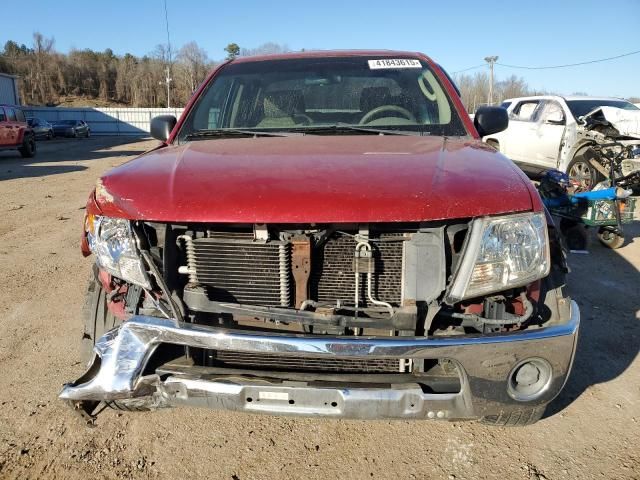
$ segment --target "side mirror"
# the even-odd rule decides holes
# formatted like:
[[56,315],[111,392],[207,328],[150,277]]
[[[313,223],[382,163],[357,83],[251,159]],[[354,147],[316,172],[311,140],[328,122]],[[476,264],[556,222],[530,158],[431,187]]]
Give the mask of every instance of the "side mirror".
[[501,107],[487,106],[482,106],[476,112],[474,118],[474,124],[480,136],[483,137],[500,132],[506,129],[509,121],[508,117],[507,110]]
[[176,116],[171,115],[160,115],[152,118],[150,128],[150,132],[152,137],[163,142],[166,142],[170,135],[177,122]]
[[545,119],[545,123],[553,125],[563,125],[565,124],[565,120],[563,115],[561,112],[557,111],[552,113]]

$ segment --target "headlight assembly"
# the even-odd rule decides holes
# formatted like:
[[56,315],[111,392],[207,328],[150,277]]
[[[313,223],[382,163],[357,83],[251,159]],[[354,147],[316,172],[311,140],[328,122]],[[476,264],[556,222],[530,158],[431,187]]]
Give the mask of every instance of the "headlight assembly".
[[472,223],[462,258],[455,274],[447,296],[448,303],[454,303],[462,300],[526,285],[549,274],[550,265],[549,241],[545,216],[542,212],[493,217],[476,218]]
[[141,257],[137,249],[129,220],[91,215],[87,215],[85,222],[85,228],[89,247],[96,257],[96,263],[103,269],[118,278],[141,286],[145,288],[151,288],[150,282],[143,265]]

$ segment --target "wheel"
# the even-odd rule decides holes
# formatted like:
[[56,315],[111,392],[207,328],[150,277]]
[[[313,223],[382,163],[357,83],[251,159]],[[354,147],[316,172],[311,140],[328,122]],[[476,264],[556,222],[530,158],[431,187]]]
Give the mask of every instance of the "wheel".
[[587,151],[579,155],[576,155],[569,164],[567,168],[567,173],[572,181],[578,183],[580,191],[589,191],[598,183],[604,179],[603,175],[589,163],[589,159],[594,157],[594,155],[589,153],[591,151]]
[[[106,332],[120,325],[123,322],[107,309],[106,294],[98,277],[98,269],[95,264],[90,275],[82,311],[82,315],[84,323],[84,331],[82,336],[81,355],[81,361],[87,368],[94,357],[93,349],[97,340],[101,338]],[[149,409],[138,399],[129,399],[130,400],[104,402],[111,408],[126,411],[148,411]]]
[[108,331],[120,325],[121,321],[107,309],[106,294],[98,277],[98,268],[94,265],[90,276],[82,312],[82,316],[84,323],[84,330],[82,338],[81,360],[86,367],[93,358],[93,349],[97,340],[101,337]]
[[51,140],[53,138],[53,134],[52,131],[49,131],[47,134],[46,138],[47,140]]
[[78,136],[77,130],[74,129],[72,132],[72,136],[73,138],[77,138]]
[[523,407],[518,411],[505,414],[504,412],[496,415],[491,415],[483,417],[480,421],[484,424],[493,426],[514,427],[525,426],[533,424],[542,418],[545,410],[545,406],[541,406],[537,407]]
[[90,131],[91,130],[87,129],[85,137],[88,138],[90,137]]
[[23,141],[23,145],[19,149],[20,154],[24,158],[31,158],[35,156],[36,152],[36,142],[34,136],[27,136]]
[[605,246],[612,249],[616,249],[621,247],[624,243],[624,236],[616,232],[613,228],[609,227],[600,227],[597,234],[599,241]]

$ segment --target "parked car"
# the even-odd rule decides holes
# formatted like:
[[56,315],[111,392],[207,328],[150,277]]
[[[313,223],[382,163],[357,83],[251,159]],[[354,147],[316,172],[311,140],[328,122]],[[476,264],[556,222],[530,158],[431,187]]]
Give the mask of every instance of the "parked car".
[[72,137],[84,137],[88,138],[90,135],[90,128],[88,124],[84,121],[80,120],[61,120],[53,123],[53,128],[55,136]]
[[131,411],[186,405],[282,415],[451,420],[476,418],[493,425],[521,425],[535,422],[564,385],[572,365],[579,323],[579,308],[564,292],[564,259],[555,230],[531,181],[509,160],[480,140],[507,127],[507,111],[498,107],[481,107],[472,123],[446,73],[424,54],[386,51],[336,51],[239,58],[218,66],[194,95],[179,122],[172,116],[154,117],[150,130],[161,146],[103,175],[88,199],[82,242],[83,255],[95,254],[96,263],[86,296],[82,342],[87,373],[65,387],[59,396],[90,422],[102,404]]
[[19,107],[0,104],[0,150],[18,150],[23,158],[29,158],[35,156],[36,152],[36,144],[34,132],[27,122],[23,112]]
[[487,136],[484,140],[511,159],[529,174],[536,175],[548,169],[556,169],[565,172],[584,189],[589,190],[607,175],[606,169],[598,170],[597,165],[588,160],[595,155],[591,150],[596,141],[588,135],[580,135],[584,129],[580,119],[599,107],[614,107],[626,110],[640,111],[635,105],[622,99],[573,96],[532,96],[505,100],[502,106],[507,109],[509,116],[509,126],[505,131]]
[[45,120],[37,118],[27,118],[27,123],[32,129],[36,138],[36,139],[41,138],[48,140],[52,139],[54,136],[54,132],[53,127],[50,123]]

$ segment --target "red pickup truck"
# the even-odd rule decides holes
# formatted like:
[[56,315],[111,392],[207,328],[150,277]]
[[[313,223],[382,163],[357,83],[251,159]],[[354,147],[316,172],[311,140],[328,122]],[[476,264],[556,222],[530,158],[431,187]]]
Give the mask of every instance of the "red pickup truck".
[[179,120],[165,115],[152,120],[152,133],[162,145],[104,174],[88,199],[81,250],[97,259],[87,290],[82,341],[87,372],[66,386],[59,396],[90,422],[103,405],[130,411],[182,405],[272,414],[336,417],[458,420],[475,418],[492,425],[523,425],[536,422],[567,381],[574,355],[580,316],[577,304],[564,293],[566,266],[556,231],[533,185],[513,163],[479,139],[507,127],[506,110],[489,106],[479,109],[472,124],[446,71],[422,53],[391,51],[337,51],[240,58],[219,65],[197,91]]
[[23,158],[29,158],[35,156],[36,152],[36,142],[34,133],[32,129],[28,124],[23,112],[19,107],[0,104],[0,151],[5,150],[18,150]]

